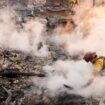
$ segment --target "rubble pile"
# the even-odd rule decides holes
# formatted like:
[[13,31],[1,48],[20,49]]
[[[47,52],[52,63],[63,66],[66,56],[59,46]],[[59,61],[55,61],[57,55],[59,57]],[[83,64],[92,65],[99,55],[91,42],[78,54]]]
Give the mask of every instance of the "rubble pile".
[[[12,69],[17,72],[21,72],[30,73],[30,72],[35,73],[39,73],[39,75],[42,71],[42,67],[47,60],[44,60],[47,58],[32,57],[31,55],[27,55],[23,53],[14,51],[8,51],[0,50],[0,74],[5,68],[5,70],[7,69],[8,71]],[[3,77],[0,77],[0,91],[1,89],[0,96],[0,105],[12,105],[14,103],[14,105],[17,105],[13,102],[17,102],[23,98],[24,98],[25,94],[25,92],[29,92],[30,91],[32,86],[34,86],[30,78],[31,77],[25,76],[25,77],[23,76],[11,78],[5,77],[1,76]],[[11,97],[10,98],[10,99],[7,98]],[[25,105],[27,103],[23,104]]]
[[[47,96],[46,91],[45,89],[39,89],[39,87],[35,86],[35,85],[32,80],[32,76],[24,76],[24,75],[22,76],[11,78],[0,76],[0,105],[70,105],[68,104],[77,105],[98,105],[99,103],[99,102],[95,100],[90,99],[86,99],[80,96],[67,94],[68,93],[62,93],[59,95],[55,97],[53,97]],[[0,73],[4,70],[8,70],[8,71],[12,69],[17,72],[34,73],[41,74],[39,73],[44,73],[42,69],[44,65],[51,63],[59,59],[65,60],[70,58],[62,49],[56,46],[52,45],[50,45],[49,50],[51,52],[51,56],[47,57],[38,57],[27,54],[17,51],[10,50],[6,50],[0,49]],[[43,77],[35,77],[38,78],[45,78]]]

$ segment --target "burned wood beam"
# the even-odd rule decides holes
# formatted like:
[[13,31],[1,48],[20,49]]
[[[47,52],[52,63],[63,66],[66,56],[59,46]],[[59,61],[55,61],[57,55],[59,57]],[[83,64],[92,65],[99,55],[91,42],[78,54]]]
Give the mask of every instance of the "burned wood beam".
[[23,72],[19,72],[18,69],[2,69],[4,70],[0,71],[0,76],[3,77],[10,78],[14,78],[24,76],[34,76],[41,77],[45,77],[45,74],[43,73],[38,73],[40,74],[36,73],[31,73],[33,72],[27,73]]

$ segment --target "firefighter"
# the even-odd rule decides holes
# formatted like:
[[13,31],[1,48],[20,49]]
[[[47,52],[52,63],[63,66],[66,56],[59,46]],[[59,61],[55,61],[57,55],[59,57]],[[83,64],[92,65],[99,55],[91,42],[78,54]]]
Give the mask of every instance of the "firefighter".
[[103,70],[105,67],[105,57],[101,56],[96,56],[98,55],[94,52],[89,52],[85,54],[84,59],[86,62],[92,62],[90,63],[94,64],[93,75],[93,77],[96,77],[102,74]]
[[[84,55],[83,59],[87,62],[91,62],[94,66],[94,68],[92,72],[93,76],[92,77],[86,84],[81,87],[84,88],[85,88],[89,86],[93,83],[94,79],[100,75],[103,75],[103,71],[104,73],[103,69],[105,68],[105,57],[101,56],[96,56],[98,55],[94,52],[88,52]],[[74,89],[70,86],[66,84],[64,84],[64,87],[70,90]]]

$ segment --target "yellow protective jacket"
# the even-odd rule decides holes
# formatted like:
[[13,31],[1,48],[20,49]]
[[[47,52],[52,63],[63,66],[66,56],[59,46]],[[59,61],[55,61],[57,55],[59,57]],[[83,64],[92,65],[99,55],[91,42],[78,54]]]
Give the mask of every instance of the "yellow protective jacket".
[[101,72],[104,68],[105,64],[105,58],[103,57],[99,57],[95,59],[93,72],[93,76],[95,77],[99,76]]

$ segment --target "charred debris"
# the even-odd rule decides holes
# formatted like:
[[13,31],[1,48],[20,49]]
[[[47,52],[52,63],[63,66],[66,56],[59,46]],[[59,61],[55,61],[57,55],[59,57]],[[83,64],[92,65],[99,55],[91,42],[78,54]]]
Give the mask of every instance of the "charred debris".
[[[0,105],[68,105],[70,104],[77,105],[77,103],[79,103],[78,105],[84,104],[85,105],[88,103],[90,105],[90,102],[94,103],[96,105],[97,101],[89,99],[88,100],[80,96],[74,95],[70,95],[66,93],[61,93],[61,95],[55,97],[51,97],[46,94],[46,89],[38,87],[37,85],[33,84],[32,80],[31,82],[31,77],[32,79],[34,75],[36,79],[37,78],[45,78],[47,75],[42,71],[42,67],[50,62],[52,62],[56,59],[60,59],[60,56],[58,58],[57,54],[56,56],[53,55],[49,58],[34,57],[30,55],[25,54],[21,52],[9,50],[10,51],[6,50],[0,49],[0,69],[1,67],[0,74]],[[55,52],[59,53],[59,55],[61,55],[61,59],[68,59],[65,55],[62,54],[65,52],[60,53],[58,52],[60,49],[57,52],[57,48],[53,48],[49,50],[51,51],[55,49]],[[62,56],[65,56],[65,57],[62,58]]]
[[13,6],[14,9],[18,15],[16,16],[17,18],[17,23],[20,23],[18,24],[26,22],[27,20],[31,18],[39,17],[43,18],[42,17],[47,20],[47,23],[48,29],[52,29],[61,24],[66,25],[67,22],[69,21],[73,21],[69,16],[68,18],[68,14],[70,16],[71,14],[71,18],[75,13],[75,10],[74,12],[73,8],[76,3],[77,2],[72,2],[74,1],[78,1],[76,0],[71,0],[71,2],[68,0],[47,0],[46,3],[43,3],[39,5],[40,4],[35,3],[35,1],[33,0],[33,2],[31,3],[28,2],[31,0],[25,0],[21,1],[23,0],[18,1],[18,0],[16,1],[10,0],[10,3],[9,4]]

